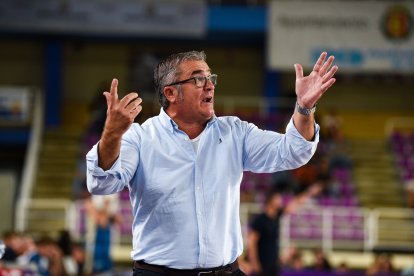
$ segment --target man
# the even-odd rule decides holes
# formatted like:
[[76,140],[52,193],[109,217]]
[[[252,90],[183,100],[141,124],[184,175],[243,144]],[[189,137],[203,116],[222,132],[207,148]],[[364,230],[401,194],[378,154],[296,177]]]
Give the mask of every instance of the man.
[[314,107],[321,96],[335,81],[336,66],[331,68],[333,57],[325,61],[327,53],[322,53],[309,77],[304,77],[301,65],[295,64],[297,103],[292,120],[289,124],[285,135],[269,131],[263,131],[254,126],[235,117],[216,117],[214,113],[214,97],[217,75],[211,73],[204,52],[193,51],[169,56],[157,66],[154,72],[155,87],[162,107],[159,115],[149,119],[141,125],[132,123],[143,107],[137,93],[129,93],[119,101],[116,78],[112,82],[110,92],[104,92],[108,106],[106,122],[101,139],[87,155],[87,183],[89,191],[94,194],[108,194],[118,192],[128,186],[133,210],[133,249],[131,255],[134,261],[134,275],[245,275],[238,269],[237,258],[242,252],[242,238],[239,218],[240,188],[243,171],[270,172],[296,168],[308,162],[317,147],[319,126],[315,124],[313,113]]
[[319,184],[314,184],[306,191],[300,194],[288,202],[288,204],[283,208],[281,193],[277,190],[270,190],[266,196],[263,212],[255,217],[250,224],[248,235],[248,246],[247,253],[251,269],[255,276],[276,276],[280,274],[279,255],[279,230],[280,218],[284,215],[293,213],[293,212],[310,198],[320,193],[322,186]]

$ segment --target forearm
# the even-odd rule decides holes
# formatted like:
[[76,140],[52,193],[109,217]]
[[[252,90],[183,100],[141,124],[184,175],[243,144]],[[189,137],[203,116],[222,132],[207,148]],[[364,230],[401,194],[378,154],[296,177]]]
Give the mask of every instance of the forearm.
[[254,270],[256,270],[261,269],[261,265],[259,260],[258,255],[257,245],[252,245],[249,247],[248,254],[248,258],[252,265]]
[[103,170],[107,170],[111,168],[119,156],[120,152],[122,136],[114,133],[111,133],[105,129],[98,145],[98,164]]
[[261,265],[259,259],[258,250],[258,246],[259,234],[254,231],[248,234],[248,247],[249,247],[247,251],[249,261],[251,264],[254,271],[255,272],[260,272],[261,270]]
[[[86,162],[87,168],[86,172],[87,180],[87,186],[90,193],[99,195],[112,194],[121,191],[130,181],[134,175],[139,163],[139,157],[138,146],[136,142],[139,139],[135,136],[131,137],[131,132],[127,132],[122,139],[122,146],[117,153],[113,154],[114,143],[108,143],[104,135],[99,143],[93,146],[86,156]],[[107,162],[101,166],[101,161]]]
[[295,109],[293,117],[294,124],[299,133],[308,141],[313,141],[315,137],[315,121],[314,116],[313,114],[305,115],[299,113],[295,107]]
[[319,184],[315,184],[290,201],[287,206],[286,205],[285,212],[286,214],[290,214],[294,212],[303,204],[309,199],[314,196],[318,194],[321,190],[322,188]]

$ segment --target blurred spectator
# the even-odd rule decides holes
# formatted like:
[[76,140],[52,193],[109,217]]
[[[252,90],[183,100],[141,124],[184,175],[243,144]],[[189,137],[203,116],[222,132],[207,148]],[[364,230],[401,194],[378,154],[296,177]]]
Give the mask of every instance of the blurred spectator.
[[287,271],[298,271],[303,270],[303,268],[302,253],[294,246],[290,246],[284,253],[281,257],[280,262],[282,270]]
[[[55,241],[48,237],[44,237],[36,241],[36,244],[39,255],[47,260],[47,272],[43,272],[41,275],[59,276],[63,276],[68,275],[64,266],[63,253]],[[42,265],[43,260],[39,258],[39,265]]]
[[296,182],[296,180],[293,176],[292,172],[290,171],[280,171],[272,174],[271,183],[272,186],[275,187],[280,190],[286,192],[295,192],[295,187],[299,186]]
[[63,255],[63,261],[65,269],[68,275],[79,275],[79,272],[78,263],[74,257],[73,255],[74,249],[73,243],[72,240],[70,233],[66,230],[61,230],[60,233],[57,243],[57,244],[61,250]]
[[286,267],[289,266],[295,255],[299,253],[299,251],[296,246],[292,245],[287,248],[286,248],[284,252],[282,252],[282,256],[280,258],[280,263],[282,267]]
[[349,267],[348,267],[347,263],[343,262],[341,262],[337,267],[335,270],[335,273],[338,275],[347,275],[350,271]]
[[[305,192],[294,198],[284,207],[282,205],[282,196],[278,190],[272,190],[267,193],[263,212],[257,216],[252,220],[248,234],[248,246],[247,250],[250,264],[254,275],[259,275],[263,276],[272,275],[272,276],[279,275],[279,226],[281,215],[292,213],[303,204],[311,197],[317,195],[320,191],[322,187],[315,185]],[[299,260],[295,259],[295,267],[299,265]]]
[[94,275],[112,275],[113,264],[110,253],[111,243],[111,226],[115,223],[119,223],[120,221],[119,215],[117,214],[119,202],[118,199],[118,193],[113,195],[101,196],[92,196],[92,199],[88,202],[87,207],[88,213],[89,215],[95,223],[95,232],[93,256],[93,271]]
[[346,153],[346,142],[343,135],[342,130],[342,121],[337,115],[335,110],[331,110],[328,114],[326,114],[322,117],[321,124],[321,141],[323,145],[325,153],[329,156],[330,170],[332,171],[336,168],[351,168],[352,163],[350,159]]
[[394,269],[391,260],[391,256],[387,254],[381,254],[376,256],[374,262],[368,267],[366,275],[369,276],[392,275],[394,275]]
[[314,263],[312,267],[311,265],[311,269],[315,271],[322,272],[331,271],[332,269],[332,267],[321,248],[318,248],[313,251],[314,255]]
[[1,260],[5,252],[6,246],[3,241],[3,240],[0,239],[0,258]]
[[292,271],[294,271],[299,272],[304,270],[305,268],[303,262],[302,254],[303,253],[299,252],[298,253],[294,255],[292,260],[291,265],[288,269]]
[[336,186],[336,182],[332,181],[332,173],[330,169],[330,165],[329,160],[326,156],[324,156],[319,159],[318,168],[318,173],[317,177],[316,182],[319,182],[322,187],[321,195],[324,196],[333,197],[337,197],[339,193],[339,189],[337,185]]
[[86,254],[85,249],[83,244],[79,243],[74,243],[72,249],[72,256],[75,261],[77,265],[77,271],[76,275],[80,276],[84,275],[85,270]]
[[321,130],[324,135],[322,136],[328,141],[340,141],[343,139],[342,126],[342,121],[337,115],[335,110],[331,110],[331,111],[323,116],[321,122]]
[[409,208],[414,208],[414,179],[412,179],[406,182],[405,188],[407,192],[407,204]]
[[6,262],[13,262],[17,260],[18,255],[16,247],[16,238],[17,234],[13,231],[5,231],[2,236],[5,247],[5,251],[2,260]]
[[401,276],[414,276],[414,265],[411,265],[411,266],[404,268],[401,272]]
[[48,269],[48,262],[46,258],[42,257],[39,253],[33,240],[30,236],[24,235],[13,231],[9,231],[3,234],[6,247],[5,254],[3,257],[2,261],[22,267],[33,267],[38,274],[42,276],[46,276],[50,275]]
[[307,189],[317,180],[318,174],[318,168],[316,162],[315,164],[315,160],[311,160],[309,163],[303,166],[292,171],[292,172],[295,177],[297,182],[297,186],[295,190],[295,193],[301,193]]

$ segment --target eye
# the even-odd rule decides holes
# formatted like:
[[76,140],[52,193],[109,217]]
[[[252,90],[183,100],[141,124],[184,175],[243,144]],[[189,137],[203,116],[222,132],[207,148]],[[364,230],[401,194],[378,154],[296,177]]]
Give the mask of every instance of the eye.
[[203,76],[198,76],[194,77],[194,78],[197,86],[201,87],[204,86],[205,81],[205,77]]

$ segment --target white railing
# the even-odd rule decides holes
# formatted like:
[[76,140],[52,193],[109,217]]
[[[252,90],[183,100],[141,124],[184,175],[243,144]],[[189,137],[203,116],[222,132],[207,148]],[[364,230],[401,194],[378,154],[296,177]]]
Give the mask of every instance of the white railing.
[[[281,221],[280,237],[281,247],[286,248],[293,244],[303,248],[316,246],[323,248],[325,252],[330,252],[337,249],[370,251],[376,247],[385,244],[392,246],[397,246],[404,244],[408,247],[412,245],[414,249],[414,237],[409,241],[394,235],[390,241],[384,236],[379,236],[379,231],[387,224],[386,219],[394,219],[393,231],[404,233],[408,233],[412,227],[414,231],[414,211],[410,209],[400,208],[381,208],[373,209],[361,208],[339,207],[307,206],[290,215],[284,216]],[[261,210],[260,204],[249,204],[241,204],[240,216],[243,227],[244,237],[246,237],[249,219]],[[316,235],[311,233],[316,230]],[[337,231],[340,235],[334,235]]]
[[[301,248],[318,247],[323,248],[325,252],[331,252],[335,250],[355,250],[368,252],[383,243],[397,242],[395,244],[400,244],[404,242],[409,246],[409,244],[405,241],[396,242],[394,235],[392,242],[383,237],[379,236],[379,229],[387,223],[382,221],[382,219],[391,217],[397,220],[393,225],[393,230],[397,232],[404,229],[399,229],[399,222],[405,222],[414,227],[414,211],[409,209],[399,208],[380,208],[376,209],[341,207],[305,206],[293,214],[283,217],[281,222],[280,237],[281,247],[286,248],[293,244]],[[249,222],[253,216],[261,212],[261,205],[254,203],[243,203],[240,207],[240,216],[244,240],[246,241]],[[74,237],[81,239],[86,237],[85,229],[81,230],[78,225],[85,225],[85,221],[81,221],[82,217],[84,218],[83,201],[76,201],[71,209],[76,212],[70,216],[75,220],[70,223],[76,226],[72,233]],[[119,240],[130,243],[131,237],[130,229],[122,233],[118,233],[122,238]],[[129,202],[123,202],[120,207],[123,209],[131,208]],[[316,231],[317,235],[307,235],[311,230]],[[130,221],[126,220],[126,228],[130,228]],[[414,249],[414,236],[412,241]]]
[[38,165],[37,161],[43,127],[43,94],[38,90],[33,93],[34,100],[33,101],[33,114],[30,133],[30,137],[26,152],[19,195],[17,201],[15,215],[15,228],[19,231],[24,231],[26,226],[27,206],[29,205],[31,197],[33,185]]

